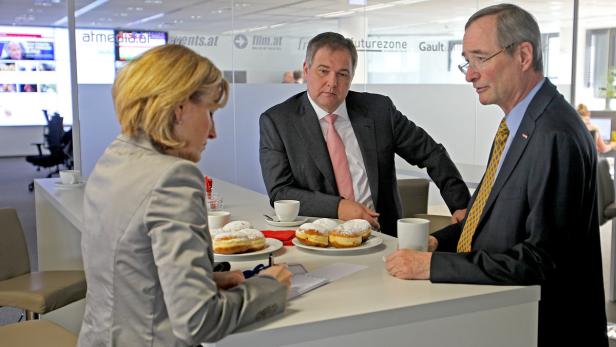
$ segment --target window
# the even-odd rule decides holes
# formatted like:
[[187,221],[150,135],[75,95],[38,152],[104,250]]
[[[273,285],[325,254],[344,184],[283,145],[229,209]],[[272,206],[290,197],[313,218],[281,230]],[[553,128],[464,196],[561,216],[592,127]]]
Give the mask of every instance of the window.
[[[584,70],[584,85],[588,88],[592,88],[594,96],[600,98],[606,98],[605,92],[614,93],[614,75],[616,71],[616,28],[588,30],[586,34],[586,41],[585,54],[586,60]],[[607,86],[609,81],[612,86]]]

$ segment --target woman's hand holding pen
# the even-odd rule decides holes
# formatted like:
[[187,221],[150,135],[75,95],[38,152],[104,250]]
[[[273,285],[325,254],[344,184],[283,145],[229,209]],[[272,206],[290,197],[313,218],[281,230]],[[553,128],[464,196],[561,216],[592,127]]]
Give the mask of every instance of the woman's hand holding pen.
[[259,272],[259,276],[267,275],[275,279],[280,283],[284,285],[288,288],[290,288],[291,282],[292,273],[288,269],[286,264],[282,264],[280,265],[274,265],[263,270]]

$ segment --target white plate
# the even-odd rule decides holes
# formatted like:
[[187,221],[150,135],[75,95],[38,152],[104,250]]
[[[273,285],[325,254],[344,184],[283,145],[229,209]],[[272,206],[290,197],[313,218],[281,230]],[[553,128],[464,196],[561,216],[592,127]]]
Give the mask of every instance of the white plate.
[[266,245],[267,247],[259,251],[251,252],[247,253],[233,254],[220,254],[214,253],[214,258],[216,262],[225,261],[230,261],[249,260],[244,258],[250,258],[258,256],[265,256],[276,251],[280,249],[283,245],[282,241],[276,239],[270,238],[266,238]]
[[307,222],[308,221],[308,217],[299,217],[294,221],[286,222],[282,222],[277,220],[271,221],[267,219],[264,220],[270,225],[278,227],[291,227],[298,226]]
[[73,184],[64,184],[60,181],[56,181],[58,182],[54,182],[54,184],[56,188],[65,189],[75,188],[82,187],[85,183],[86,182],[81,182]]
[[306,245],[302,243],[296,238],[292,239],[292,243],[299,248],[305,249],[322,253],[329,254],[333,255],[343,253],[347,254],[362,251],[373,248],[381,244],[383,241],[381,237],[375,235],[371,235],[369,239],[362,243],[360,246],[351,248],[338,248],[330,247],[326,248],[310,246]]

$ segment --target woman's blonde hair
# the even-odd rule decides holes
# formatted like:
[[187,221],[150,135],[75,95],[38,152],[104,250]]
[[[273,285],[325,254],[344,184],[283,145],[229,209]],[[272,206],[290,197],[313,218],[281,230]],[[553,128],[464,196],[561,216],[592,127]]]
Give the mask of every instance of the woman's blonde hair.
[[586,105],[582,103],[580,103],[579,105],[578,103],[577,110],[578,114],[582,116],[586,116],[589,112],[589,111]]
[[186,144],[174,135],[175,109],[185,101],[199,102],[204,96],[211,109],[222,108],[227,103],[229,87],[220,70],[208,59],[181,45],[171,44],[150,49],[121,69],[113,83],[112,93],[116,115],[121,126],[122,133],[132,137],[142,130],[162,150],[182,148]]

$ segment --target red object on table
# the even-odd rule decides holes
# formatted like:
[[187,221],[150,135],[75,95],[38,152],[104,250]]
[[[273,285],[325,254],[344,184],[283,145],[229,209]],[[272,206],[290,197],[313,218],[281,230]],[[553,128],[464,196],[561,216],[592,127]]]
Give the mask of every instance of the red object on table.
[[295,230],[261,230],[265,237],[268,238],[273,238],[282,241],[284,246],[293,246],[292,240],[295,236]]
[[209,200],[211,198],[213,182],[212,178],[208,176],[205,176],[204,178],[206,193]]

